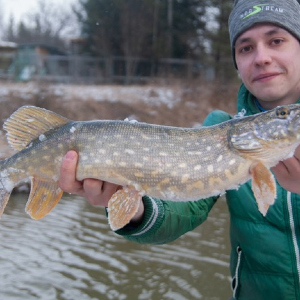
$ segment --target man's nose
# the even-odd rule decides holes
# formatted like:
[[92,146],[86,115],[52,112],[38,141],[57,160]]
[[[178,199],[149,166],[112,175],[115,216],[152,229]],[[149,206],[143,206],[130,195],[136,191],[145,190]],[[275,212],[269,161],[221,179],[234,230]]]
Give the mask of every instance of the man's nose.
[[269,49],[264,45],[262,45],[258,44],[255,50],[254,63],[257,65],[262,66],[268,64],[269,64],[272,62],[272,58]]

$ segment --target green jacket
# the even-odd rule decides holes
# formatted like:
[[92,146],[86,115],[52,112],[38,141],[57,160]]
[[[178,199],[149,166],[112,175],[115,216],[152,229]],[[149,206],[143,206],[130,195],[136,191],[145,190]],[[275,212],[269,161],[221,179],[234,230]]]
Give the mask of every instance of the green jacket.
[[[277,184],[277,199],[274,205],[270,207],[266,217],[262,216],[258,210],[251,188],[251,180],[236,190],[228,190],[226,195],[231,224],[230,229],[231,247],[232,245],[230,266],[232,278],[233,299],[262,300],[293,300],[300,299],[300,196],[286,191]],[[171,242],[187,232],[192,230],[206,220],[209,212],[219,197],[214,197],[193,202],[174,202],[144,197],[145,216],[141,224],[137,228],[129,225],[116,232],[131,241],[142,243],[160,244]],[[245,109],[248,116],[259,112],[252,97],[242,84],[238,96],[238,111]],[[204,125],[212,125],[231,119],[230,115],[221,111],[215,111],[206,118]]]

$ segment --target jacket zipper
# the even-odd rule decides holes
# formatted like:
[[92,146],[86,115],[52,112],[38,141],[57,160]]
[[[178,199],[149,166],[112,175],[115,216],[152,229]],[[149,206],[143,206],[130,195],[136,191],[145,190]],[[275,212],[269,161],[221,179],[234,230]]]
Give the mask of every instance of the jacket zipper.
[[234,278],[233,277],[232,281],[233,299],[236,299],[236,295],[239,284],[239,272],[241,261],[242,249],[238,246],[236,250],[238,255],[238,258],[236,266]]
[[296,257],[296,264],[298,273],[299,287],[300,285],[300,258],[299,247],[297,241],[295,226],[294,218],[293,213],[292,203],[291,196],[291,192],[288,192],[287,195],[287,200],[289,216],[290,228],[291,228],[293,244]]

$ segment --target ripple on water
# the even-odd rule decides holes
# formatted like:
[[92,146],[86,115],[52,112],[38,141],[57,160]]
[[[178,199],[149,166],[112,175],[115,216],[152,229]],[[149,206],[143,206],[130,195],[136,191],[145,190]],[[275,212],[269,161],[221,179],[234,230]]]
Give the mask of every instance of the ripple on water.
[[129,242],[110,231],[103,209],[90,206],[82,198],[66,195],[53,211],[43,219],[38,221],[31,220],[24,210],[28,195],[14,194],[8,204],[0,223],[0,299],[10,300],[23,299],[55,300],[100,299],[141,299],[200,299],[215,300],[228,298],[230,294],[228,269],[229,247],[226,239],[228,227],[225,204],[221,203],[216,211],[216,215],[209,218],[207,222],[192,232],[170,244],[161,246],[151,245],[140,245]]

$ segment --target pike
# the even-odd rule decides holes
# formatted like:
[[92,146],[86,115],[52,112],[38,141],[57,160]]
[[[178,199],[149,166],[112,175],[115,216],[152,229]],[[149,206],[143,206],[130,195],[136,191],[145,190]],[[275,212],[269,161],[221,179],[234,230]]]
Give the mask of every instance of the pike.
[[274,203],[276,196],[276,187],[275,180],[269,169],[279,162],[292,156],[296,148],[300,143],[300,105],[295,104],[278,107],[272,110],[251,116],[237,118],[212,126],[197,128],[184,128],[155,125],[131,121],[104,120],[86,121],[71,121],[53,112],[38,107],[26,106],[19,108],[4,124],[8,142],[18,152],[9,158],[0,161],[0,217],[3,212],[13,189],[18,183],[27,178],[31,178],[31,189],[25,211],[34,219],[40,219],[50,212],[57,204],[63,193],[59,186],[59,173],[62,160],[68,150],[76,150],[79,155],[76,177],[79,181],[88,178],[99,179],[117,184],[123,187],[114,194],[109,202],[109,223],[113,231],[121,228],[129,222],[137,210],[142,196],[146,195],[164,200],[181,201],[192,201],[225,193],[228,189],[236,189],[242,184],[252,178],[252,187],[260,212],[265,216],[270,205]]

